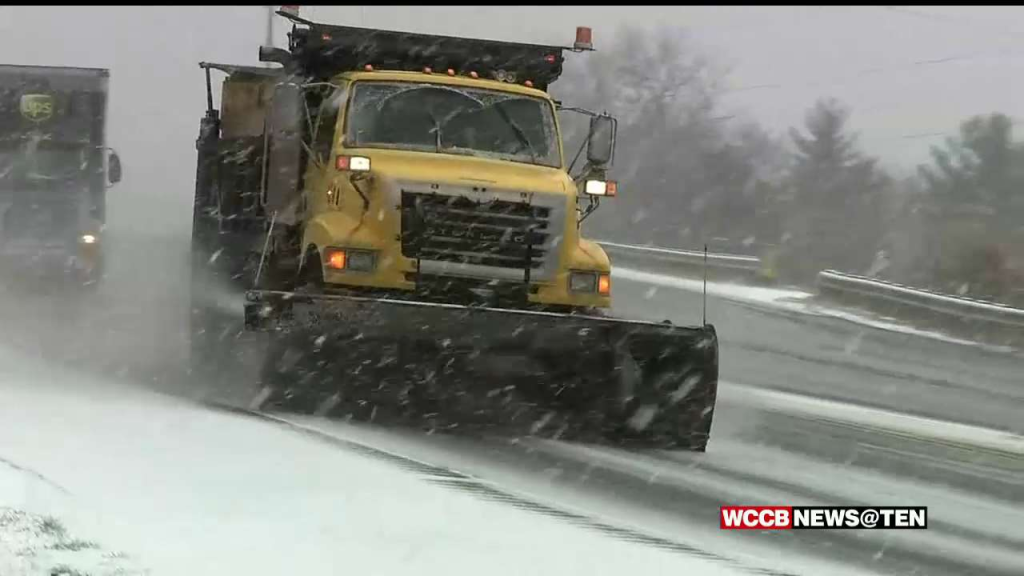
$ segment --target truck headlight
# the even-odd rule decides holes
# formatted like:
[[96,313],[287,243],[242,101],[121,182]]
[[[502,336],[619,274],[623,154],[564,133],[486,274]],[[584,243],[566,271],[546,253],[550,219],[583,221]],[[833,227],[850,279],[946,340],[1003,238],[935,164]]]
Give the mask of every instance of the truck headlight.
[[571,292],[590,293],[596,293],[607,296],[610,292],[610,275],[606,273],[590,272],[570,272],[569,281],[569,288]]
[[369,272],[373,270],[375,266],[375,255],[373,251],[355,250],[348,251],[348,269],[352,271]]
[[89,234],[85,234],[80,237],[80,242],[84,244],[92,244],[96,243],[97,239],[95,235]]
[[338,171],[369,172],[371,164],[370,158],[358,156],[336,156],[336,168]]
[[617,195],[617,183],[613,181],[591,180],[587,180],[584,185],[584,192],[589,195],[594,196],[602,196],[613,197]]

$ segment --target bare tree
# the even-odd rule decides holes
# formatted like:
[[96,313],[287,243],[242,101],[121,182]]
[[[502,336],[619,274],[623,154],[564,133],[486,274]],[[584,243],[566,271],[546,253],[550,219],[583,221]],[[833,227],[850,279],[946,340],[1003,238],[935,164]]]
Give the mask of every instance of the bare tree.
[[[606,109],[620,119],[619,144],[614,173],[620,184],[621,195],[614,200],[614,208],[597,213],[589,224],[591,232],[599,236],[670,246],[697,247],[713,239],[727,236],[739,242],[755,234],[759,196],[767,192],[758,182],[765,168],[758,162],[774,156],[765,150],[776,144],[753,124],[731,134],[717,109],[717,96],[725,70],[694,48],[683,30],[664,28],[649,31],[624,27],[610,47],[597,53],[583,66],[569,71],[556,94],[568,102],[599,110]],[[585,124],[565,118],[569,154],[575,153],[585,131]]]

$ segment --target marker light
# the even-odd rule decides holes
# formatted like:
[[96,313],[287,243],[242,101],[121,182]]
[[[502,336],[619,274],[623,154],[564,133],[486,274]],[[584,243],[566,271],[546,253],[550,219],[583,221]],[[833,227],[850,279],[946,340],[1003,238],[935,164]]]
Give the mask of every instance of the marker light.
[[479,74],[475,71],[471,71],[469,74],[471,78],[477,79],[479,76]]
[[532,88],[534,86],[532,81],[528,80],[526,80],[524,84],[525,84],[526,87],[530,87]]
[[610,295],[610,275],[606,274],[599,274],[598,279],[598,293],[602,295]]
[[423,73],[428,74],[432,74],[432,70],[430,67],[426,67],[423,69]]
[[448,76],[454,76],[455,74],[455,73],[454,69],[449,68],[447,71]]
[[552,63],[552,64],[556,62],[556,56],[553,54],[549,54],[544,57],[544,60],[548,63]]
[[372,65],[368,64],[367,63],[364,67],[364,70],[368,72],[372,72],[374,69]]
[[574,49],[579,50],[593,50],[592,37],[592,31],[590,27],[581,27],[576,28],[576,37],[574,45]]
[[516,82],[517,76],[514,71],[507,71],[503,69],[498,69],[495,74],[495,79],[501,82],[514,83]]
[[336,157],[336,169],[340,171],[365,172],[370,170],[371,163],[369,158],[357,156],[344,156],[340,155]]

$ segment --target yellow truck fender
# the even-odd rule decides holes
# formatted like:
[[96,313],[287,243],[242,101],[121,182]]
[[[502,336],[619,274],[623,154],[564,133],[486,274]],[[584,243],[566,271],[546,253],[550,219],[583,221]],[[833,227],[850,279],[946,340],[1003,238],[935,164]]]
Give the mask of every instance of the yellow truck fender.
[[555,276],[553,284],[542,286],[536,297],[536,301],[549,304],[571,305],[603,308],[611,306],[611,297],[594,294],[570,294],[568,288],[569,274],[571,270],[606,272],[610,272],[610,260],[601,246],[595,242],[580,238],[577,245],[563,253],[563,264]]
[[376,248],[380,240],[375,236],[376,231],[362,222],[342,212],[324,212],[313,217],[307,222],[303,235],[303,243],[304,249],[300,261],[300,267],[304,266],[310,248],[314,248],[319,253],[331,246],[362,248]]
[[601,271],[609,271],[611,267],[609,258],[604,250],[598,243],[587,239],[579,238],[577,247],[568,254],[568,258],[566,264],[566,268]]

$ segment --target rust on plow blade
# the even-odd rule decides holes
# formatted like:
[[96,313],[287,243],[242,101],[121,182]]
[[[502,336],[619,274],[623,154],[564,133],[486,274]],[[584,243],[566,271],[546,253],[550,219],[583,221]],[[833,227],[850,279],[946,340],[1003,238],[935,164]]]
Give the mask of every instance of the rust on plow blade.
[[312,295],[258,290],[246,293],[246,329],[268,331],[270,336],[262,380],[275,391],[272,403],[287,410],[314,411],[377,421],[397,420],[436,429],[473,430],[663,448],[705,449],[710,431],[718,381],[718,340],[713,326],[689,327],[604,317],[331,295]]

